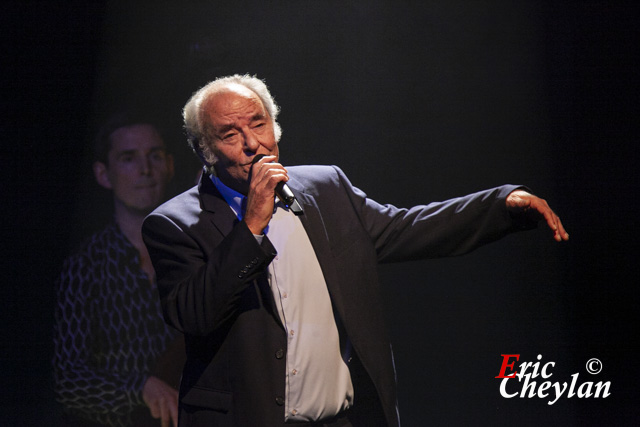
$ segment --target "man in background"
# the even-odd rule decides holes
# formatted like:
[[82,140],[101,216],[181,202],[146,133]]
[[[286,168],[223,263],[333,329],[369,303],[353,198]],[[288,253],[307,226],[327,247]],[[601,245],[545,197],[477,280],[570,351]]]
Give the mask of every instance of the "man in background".
[[57,284],[54,337],[55,352],[53,364],[57,400],[65,407],[65,424],[76,426],[101,425],[118,426],[177,425],[177,385],[183,357],[183,337],[164,323],[156,286],[155,273],[141,235],[142,219],[164,200],[167,185],[174,175],[173,161],[157,128],[148,120],[128,114],[117,114],[100,129],[95,143],[93,171],[98,184],[113,194],[114,212],[113,221],[103,229],[90,237],[80,250],[66,260]]

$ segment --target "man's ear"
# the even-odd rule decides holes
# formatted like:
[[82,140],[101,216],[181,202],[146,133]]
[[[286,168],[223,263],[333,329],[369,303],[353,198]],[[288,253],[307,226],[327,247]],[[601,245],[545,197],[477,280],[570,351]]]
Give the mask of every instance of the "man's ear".
[[107,167],[103,162],[97,161],[93,163],[93,170],[95,178],[99,185],[107,189],[112,189],[112,185],[108,176]]

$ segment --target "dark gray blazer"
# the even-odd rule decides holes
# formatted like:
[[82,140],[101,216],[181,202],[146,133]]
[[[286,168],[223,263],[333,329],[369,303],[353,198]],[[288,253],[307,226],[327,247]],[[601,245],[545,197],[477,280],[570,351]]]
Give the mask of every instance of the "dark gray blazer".
[[[144,224],[143,235],[157,273],[159,290],[166,321],[185,334],[187,357],[180,388],[180,426],[282,426],[284,414],[286,336],[276,310],[266,277],[267,266],[277,253],[267,237],[260,245],[243,222],[239,221],[206,175],[198,186],[168,201],[149,215]],[[352,185],[339,168],[324,166],[288,167],[291,188],[304,210],[301,220],[312,244],[325,277],[341,334],[351,340],[355,354],[350,364],[355,390],[354,407],[350,414],[353,425],[398,425],[395,373],[390,342],[386,330],[376,265],[380,263],[463,254],[517,229],[505,207],[505,197],[518,186],[504,186],[448,201],[405,209],[378,204]]]

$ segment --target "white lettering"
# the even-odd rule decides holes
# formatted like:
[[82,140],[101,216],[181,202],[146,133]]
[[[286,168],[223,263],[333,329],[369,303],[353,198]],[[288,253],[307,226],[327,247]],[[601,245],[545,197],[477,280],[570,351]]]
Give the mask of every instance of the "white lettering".
[[501,382],[500,389],[500,393],[503,397],[507,398],[511,398],[517,396],[518,394],[517,392],[513,394],[507,394],[506,389],[506,385],[509,378],[504,378]]
[[571,385],[569,389],[568,396],[566,396],[570,398],[573,397],[575,394],[574,389],[579,375],[578,373],[574,374],[573,373],[572,378]]
[[548,396],[548,393],[544,393],[546,390],[550,388],[552,384],[550,381],[546,381],[541,384],[538,390],[538,395],[540,398],[544,398]]
[[552,374],[548,374],[547,375],[546,370],[549,365],[553,366],[551,367],[555,366],[555,362],[548,362],[543,366],[541,374],[544,379],[548,378],[552,376]]
[[560,384],[561,383],[557,382],[553,384],[554,390],[555,388],[556,399],[553,400],[548,402],[548,405],[553,405],[562,395],[566,389],[568,385],[567,382],[563,382],[564,386],[560,389]]
[[519,379],[520,381],[524,375],[525,377],[525,373],[527,369],[533,365],[533,363],[531,362],[522,362],[524,363],[520,364],[520,369],[517,375]]
[[[578,398],[587,398],[591,396],[591,390],[592,382],[586,382],[582,384],[581,384],[578,390]],[[584,390],[584,389],[586,385],[586,390]]]
[[551,378],[553,374],[551,371],[555,366],[555,362],[547,362],[541,366],[542,354],[537,356],[538,362],[534,363],[530,362],[524,362],[520,364],[520,368],[515,377],[520,387],[520,391],[507,390],[508,384],[508,380],[514,378],[506,377],[495,377],[502,378],[500,385],[500,395],[505,398],[512,398],[518,396],[521,398],[532,398],[537,397],[542,399],[549,398],[547,405],[554,405],[561,397],[566,396],[568,399],[576,395],[579,399],[592,397],[597,398],[601,397],[605,398],[611,395],[610,389],[611,385],[611,381],[594,383],[590,381],[579,384],[579,373],[571,374],[571,382],[534,381],[539,376],[545,379]]
[[530,374],[525,375],[525,379],[520,396],[521,397],[527,397],[526,395],[527,389],[529,389],[529,395],[528,397],[530,398],[534,397],[536,393],[535,389],[536,385],[535,381],[529,383],[530,378],[531,378]]
[[532,365],[534,369],[532,376],[532,378],[537,378],[539,374],[538,375],[538,371],[540,364],[539,360],[540,361],[542,357],[542,356],[540,353],[537,357],[538,361]]
[[601,397],[605,398],[611,395],[610,394],[609,390],[611,382],[609,381],[603,384],[600,380],[595,386],[596,386],[596,391],[594,395],[595,398],[599,397],[600,391],[604,388],[605,388],[604,393]]

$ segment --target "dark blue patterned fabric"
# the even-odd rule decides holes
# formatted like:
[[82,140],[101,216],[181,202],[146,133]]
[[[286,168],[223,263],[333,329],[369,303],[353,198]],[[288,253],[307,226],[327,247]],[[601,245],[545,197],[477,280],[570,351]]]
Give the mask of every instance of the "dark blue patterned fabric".
[[112,224],[103,230],[93,235],[80,251],[66,260],[57,285],[54,337],[55,352],[53,361],[56,396],[68,412],[110,426],[132,426],[131,413],[145,404],[142,399],[142,388],[156,360],[175,336],[176,332],[165,324],[162,318],[159,298],[155,284],[151,284],[145,272],[140,269],[138,252],[126,238],[116,224]]

